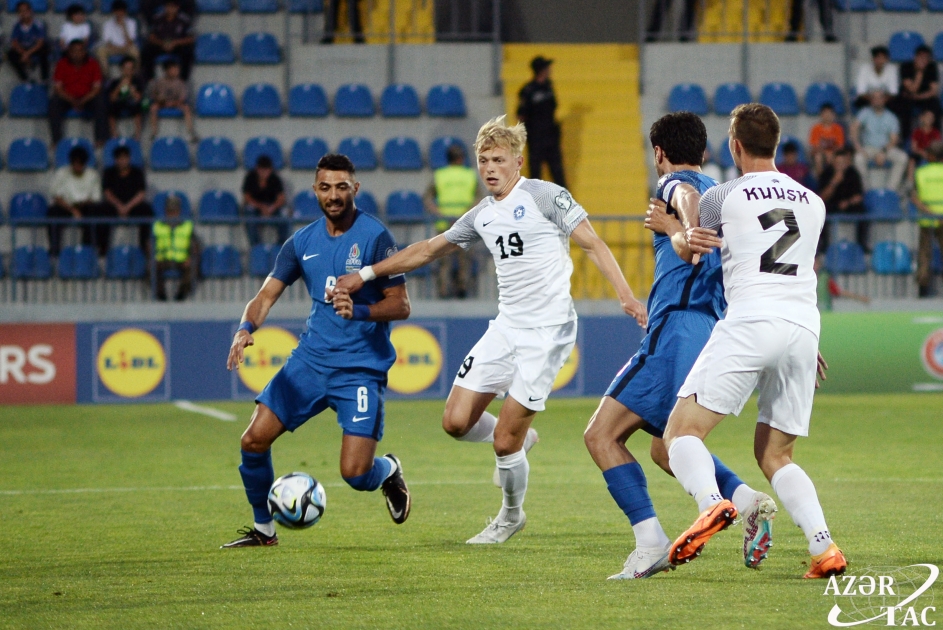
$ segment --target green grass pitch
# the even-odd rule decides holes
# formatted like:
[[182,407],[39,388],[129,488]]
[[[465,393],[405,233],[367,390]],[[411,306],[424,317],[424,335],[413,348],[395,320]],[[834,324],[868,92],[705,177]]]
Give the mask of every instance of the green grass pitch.
[[[824,582],[800,580],[808,562],[804,538],[782,509],[774,525],[775,545],[761,572],[742,567],[740,526],[714,537],[699,560],[674,572],[635,582],[606,582],[606,577],[619,571],[634,542],[628,522],[609,497],[602,478],[582,445],[582,432],[596,399],[553,400],[535,423],[542,439],[531,453],[531,479],[526,505],[528,527],[504,545],[483,548],[464,545],[500,507],[500,490],[490,484],[494,458],[488,445],[457,443],[440,430],[441,401],[389,403],[385,438],[380,448],[400,455],[415,500],[411,517],[403,527],[392,524],[380,493],[357,493],[343,484],[337,471],[340,431],[329,412],[274,445],[276,475],[303,469],[323,481],[329,498],[323,521],[305,532],[282,531],[278,548],[220,550],[251,517],[238,474],[238,440],[252,406],[222,402],[214,406],[239,414],[238,422],[225,422],[162,405],[0,408],[0,524],[0,628],[258,628],[682,628],[824,628],[833,599],[824,595]],[[816,483],[832,533],[855,568],[943,562],[938,536],[943,527],[943,394],[818,396],[809,439],[800,440],[796,458]],[[656,469],[647,457],[648,437],[637,434],[628,446],[641,457],[658,514],[670,536],[677,535],[696,516],[696,506],[675,481]],[[729,417],[708,440],[708,446],[755,487],[769,489],[751,458],[755,402],[739,418]]]

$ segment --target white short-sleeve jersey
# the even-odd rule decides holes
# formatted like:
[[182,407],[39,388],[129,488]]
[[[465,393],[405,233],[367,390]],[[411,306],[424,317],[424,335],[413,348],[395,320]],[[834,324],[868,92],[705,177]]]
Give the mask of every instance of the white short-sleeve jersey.
[[569,253],[569,235],[588,214],[565,189],[552,183],[523,177],[501,202],[489,196],[458,219],[444,235],[449,242],[467,248],[480,239],[492,253],[496,268],[499,298],[499,322],[514,328],[531,328],[558,325],[577,319],[570,291],[570,277],[574,268]]
[[773,171],[749,174],[708,190],[702,195],[699,206],[701,226],[719,230],[724,242],[721,250],[725,293],[728,304],[727,319],[762,317],[779,317],[806,328],[818,337],[820,330],[820,318],[816,303],[816,276],[813,267],[819,239],[825,220],[825,204],[816,194],[784,174]]

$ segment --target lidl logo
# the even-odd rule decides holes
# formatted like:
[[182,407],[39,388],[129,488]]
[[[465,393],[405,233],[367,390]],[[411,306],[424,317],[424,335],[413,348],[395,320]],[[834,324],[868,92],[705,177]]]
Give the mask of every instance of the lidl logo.
[[561,369],[558,373],[554,381],[552,390],[555,391],[564,388],[572,381],[578,370],[580,361],[580,354],[578,345],[574,344],[572,351]]
[[922,361],[927,372],[936,378],[943,380],[943,329],[938,329],[929,335],[925,341],[921,353]]
[[424,391],[434,384],[439,376],[442,368],[442,350],[435,336],[424,328],[413,325],[404,325],[394,328],[391,334],[391,340],[396,352],[396,361],[389,372],[388,381],[390,389],[400,394],[412,394]]
[[131,328],[120,330],[110,335],[99,348],[96,364],[100,380],[113,394],[128,398],[137,398],[151,393],[164,379],[167,365],[165,350],[160,341],[152,334],[144,330]]
[[244,361],[238,370],[239,378],[247,388],[257,393],[261,392],[268,383],[287,361],[291,353],[297,345],[298,341],[296,337],[285,329],[273,326],[262,328],[253,333],[254,345],[247,347],[244,353]]

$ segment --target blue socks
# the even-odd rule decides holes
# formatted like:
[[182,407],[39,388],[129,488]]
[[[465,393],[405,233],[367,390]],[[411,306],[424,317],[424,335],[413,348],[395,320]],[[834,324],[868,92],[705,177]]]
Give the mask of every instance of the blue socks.
[[269,491],[274,481],[274,472],[270,450],[263,453],[246,452],[241,450],[242,462],[239,468],[248,500],[253,509],[255,523],[263,524],[273,521],[268,508],[267,499]]
[[374,459],[374,464],[370,471],[359,476],[343,479],[354,489],[360,491],[373,491],[379,488],[391,473],[393,469],[393,463],[388,459],[384,457],[379,457]]
[[647,482],[642,467],[636,462],[615,467],[603,472],[610,494],[629,519],[632,526],[656,516],[647,488]]
[[734,492],[739,486],[745,483],[716,456],[712,454],[715,470],[715,476],[718,487],[723,498],[732,501]]

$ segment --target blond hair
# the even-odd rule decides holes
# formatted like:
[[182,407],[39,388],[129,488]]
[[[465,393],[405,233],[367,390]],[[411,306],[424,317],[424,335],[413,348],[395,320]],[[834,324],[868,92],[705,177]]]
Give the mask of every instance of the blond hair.
[[479,154],[484,151],[499,147],[507,148],[514,157],[521,156],[526,142],[526,132],[523,124],[519,122],[513,126],[507,126],[505,115],[491,119],[480,128],[474,146],[475,153]]

